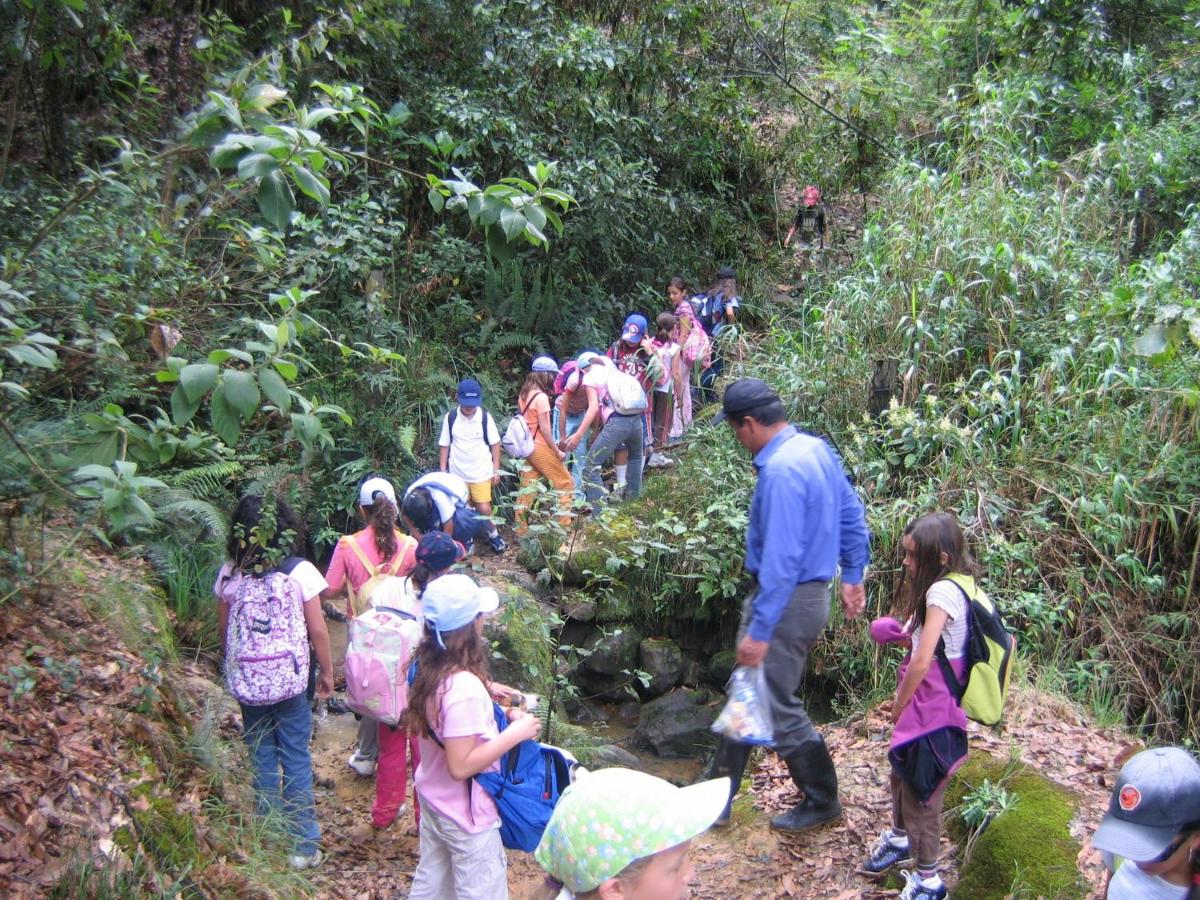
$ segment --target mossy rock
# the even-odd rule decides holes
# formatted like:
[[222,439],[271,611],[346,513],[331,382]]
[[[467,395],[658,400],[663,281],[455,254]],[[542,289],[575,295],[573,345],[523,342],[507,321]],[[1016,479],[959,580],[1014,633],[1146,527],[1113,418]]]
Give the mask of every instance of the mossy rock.
[[548,607],[540,603],[528,592],[518,586],[510,584],[499,591],[503,600],[502,610],[487,624],[487,637],[494,642],[494,652],[502,658],[493,660],[493,673],[497,680],[506,681],[516,687],[540,694],[547,694],[553,681],[553,662],[550,624],[555,613]]
[[1001,785],[1017,798],[1014,806],[991,821],[975,843],[968,858],[960,868],[960,880],[953,894],[975,900],[998,900],[1015,895],[1070,900],[1088,895],[1076,868],[1080,846],[1068,830],[1077,808],[1076,795],[1020,762],[1000,760],[982,753],[971,756],[955,775],[946,793],[946,809],[951,812],[949,830],[962,847],[970,833],[959,810],[964,798],[986,780]]

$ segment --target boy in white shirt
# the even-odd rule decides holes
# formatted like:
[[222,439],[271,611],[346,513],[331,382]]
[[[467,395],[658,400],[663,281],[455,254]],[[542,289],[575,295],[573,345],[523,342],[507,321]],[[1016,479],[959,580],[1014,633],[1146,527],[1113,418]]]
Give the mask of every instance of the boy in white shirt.
[[[492,488],[500,481],[500,435],[494,419],[482,406],[482,388],[475,379],[465,379],[457,385],[455,397],[457,408],[444,415],[439,440],[439,470],[460,477],[467,485],[471,503],[480,515],[490,517],[492,513]],[[506,543],[499,534],[494,523],[488,523],[490,545],[494,552],[501,553],[506,549]]]

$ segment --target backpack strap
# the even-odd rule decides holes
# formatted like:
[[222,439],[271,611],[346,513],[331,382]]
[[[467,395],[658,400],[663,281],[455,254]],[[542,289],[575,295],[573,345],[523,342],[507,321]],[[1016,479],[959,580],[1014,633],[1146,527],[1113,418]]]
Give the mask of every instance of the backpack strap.
[[[960,705],[966,689],[966,683],[959,680],[946,654],[944,637],[940,637],[935,652],[935,656],[946,683],[956,700]],[[963,596],[967,628],[969,634],[972,599],[962,585],[950,578],[943,578],[938,581],[945,581],[954,585]]]
[[947,687],[955,699],[957,704],[961,706],[961,702],[967,686],[959,680],[946,654],[944,636],[938,642],[935,652],[935,656]]
[[353,536],[345,536],[341,540],[347,543],[355,555],[367,571],[370,577],[373,577],[379,573],[378,567],[371,563],[363,550]]
[[447,417],[448,422],[447,427],[448,436],[452,445],[453,442],[453,428],[457,418],[458,412],[457,404],[448,412]]
[[[485,443],[489,448],[495,446],[500,440],[498,435],[495,423],[489,412],[481,407],[484,416],[483,429],[483,434]],[[495,440],[488,440],[488,433],[489,422],[492,430],[492,435],[495,436]]]

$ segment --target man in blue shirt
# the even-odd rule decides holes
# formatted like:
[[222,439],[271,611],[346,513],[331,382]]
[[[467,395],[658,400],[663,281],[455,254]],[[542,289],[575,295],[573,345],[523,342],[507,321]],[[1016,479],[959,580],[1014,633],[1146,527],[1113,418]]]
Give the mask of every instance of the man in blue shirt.
[[[848,619],[858,617],[865,607],[864,570],[868,561],[869,538],[863,507],[833,451],[824,440],[801,432],[789,423],[778,395],[759,379],[741,379],[727,387],[718,420],[726,419],[739,442],[752,453],[758,479],[751,504],[744,566],[758,581],[744,603],[736,656],[739,665],[764,667],[774,725],[775,750],[784,760],[803,799],[792,810],[771,819],[771,826],[784,831],[802,831],[841,819],[837,777],[831,755],[796,694],[805,670],[809,650],[826,625],[830,610],[829,583],[841,569],[843,609]],[[730,776],[732,784],[730,802],[718,824],[727,824],[732,802],[749,756],[749,746],[723,737],[708,777]]]

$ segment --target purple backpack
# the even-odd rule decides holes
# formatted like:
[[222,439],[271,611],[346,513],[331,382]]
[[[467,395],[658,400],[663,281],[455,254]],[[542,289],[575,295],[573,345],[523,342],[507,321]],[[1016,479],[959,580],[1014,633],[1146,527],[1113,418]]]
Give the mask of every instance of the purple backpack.
[[239,579],[236,594],[231,601],[225,669],[228,689],[240,703],[252,706],[270,705],[296,696],[306,691],[309,672],[309,639],[299,587],[285,572],[277,570],[260,576],[244,575]]

